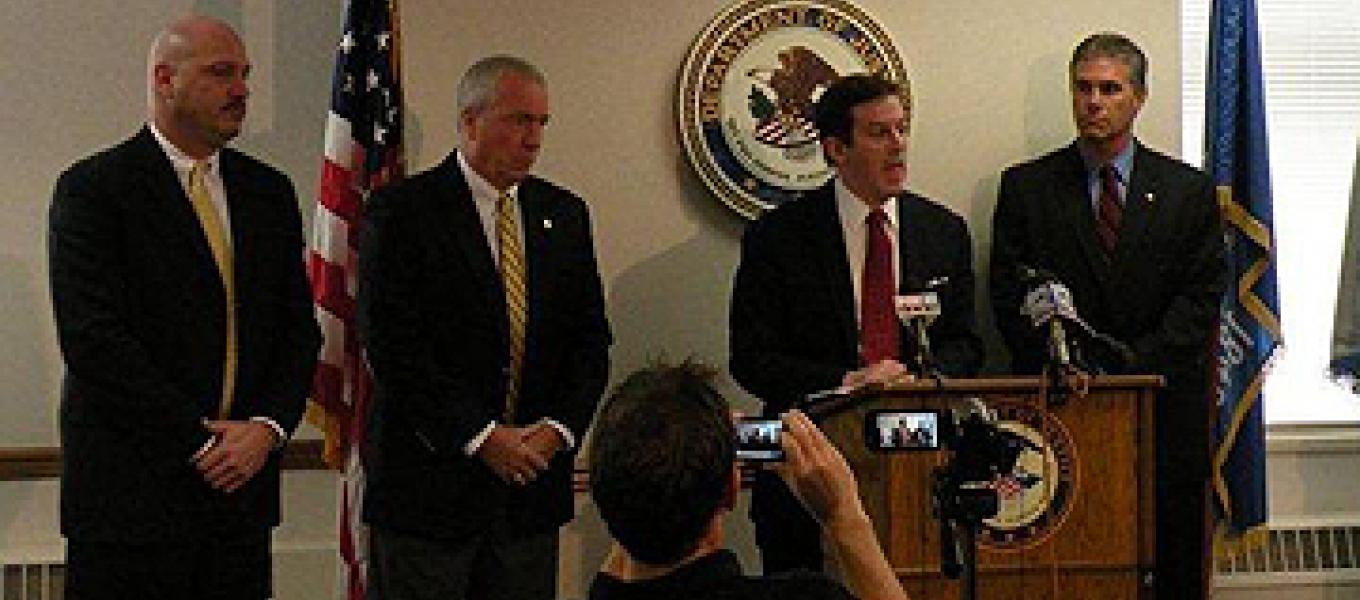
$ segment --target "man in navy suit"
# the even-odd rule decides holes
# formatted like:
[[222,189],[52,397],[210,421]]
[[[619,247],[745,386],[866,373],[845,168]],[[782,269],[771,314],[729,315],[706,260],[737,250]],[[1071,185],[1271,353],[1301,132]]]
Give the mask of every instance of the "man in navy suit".
[[1007,169],[1001,179],[994,221],[990,285],[996,321],[1011,354],[1016,373],[1039,373],[1047,355],[1045,340],[1020,312],[1027,290],[1022,266],[1049,271],[1070,289],[1079,315],[1098,332],[1112,336],[1117,343],[1086,343],[1089,367],[1108,373],[1156,373],[1168,379],[1156,406],[1157,484],[1157,570],[1155,578],[1159,598],[1200,598],[1205,594],[1207,537],[1204,519],[1209,468],[1209,351],[1221,292],[1226,277],[1220,219],[1210,180],[1196,169],[1146,147],[1132,135],[1132,125],[1146,98],[1146,58],[1136,44],[1118,34],[1095,34],[1077,45],[1069,66],[1073,114],[1079,137],[1072,144],[1039,158]]
[[368,203],[359,256],[359,325],[377,385],[364,453],[369,478],[363,516],[373,526],[370,594],[380,599],[555,598],[558,530],[573,514],[571,479],[575,451],[606,383],[610,338],[586,205],[571,192],[529,174],[540,150],[549,110],[546,82],[538,69],[518,58],[499,56],[480,60],[467,71],[457,89],[460,147],[436,167],[375,193]]
[[282,173],[224,145],[238,134],[245,115],[249,63],[240,39],[227,24],[211,19],[191,16],[167,26],[154,41],[148,64],[149,122],[131,139],[73,165],[57,181],[50,213],[50,278],[59,340],[66,366],[60,417],[63,458],[60,520],[67,540],[66,598],[155,599],[209,598],[262,600],[271,596],[270,532],[280,519],[278,451],[300,421],[320,341],[303,267],[301,219],[291,183]]
[[[930,366],[947,376],[971,376],[983,362],[982,346],[973,329],[974,283],[971,256],[972,243],[963,219],[938,203],[905,190],[911,99],[902,86],[874,74],[842,77],[821,95],[814,111],[824,154],[837,173],[832,182],[766,214],[750,225],[744,236],[740,263],[735,277],[730,317],[730,370],[739,384],[763,401],[767,417],[783,413],[810,392],[902,380]],[[772,473],[759,472],[755,481],[751,512],[765,572],[821,568],[823,556],[816,524]],[[942,313],[927,329],[935,365],[919,365],[916,340],[896,317],[892,297],[936,280]]]

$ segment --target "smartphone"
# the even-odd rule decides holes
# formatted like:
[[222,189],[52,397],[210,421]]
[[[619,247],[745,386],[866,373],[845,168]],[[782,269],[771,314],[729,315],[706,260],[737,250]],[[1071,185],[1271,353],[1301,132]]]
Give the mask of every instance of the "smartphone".
[[736,424],[737,448],[737,456],[738,460],[768,462],[784,460],[784,454],[780,442],[780,436],[782,429],[782,422],[778,419],[750,417],[742,417]]
[[875,410],[869,412],[865,420],[864,439],[869,450],[884,452],[938,450],[940,446],[940,436],[941,412],[934,410]]

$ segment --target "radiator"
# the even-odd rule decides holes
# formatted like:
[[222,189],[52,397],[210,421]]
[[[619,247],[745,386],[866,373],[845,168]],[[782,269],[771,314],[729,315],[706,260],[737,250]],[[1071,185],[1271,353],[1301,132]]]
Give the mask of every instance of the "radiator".
[[32,562],[20,564],[6,564],[0,567],[0,600],[58,600],[62,599],[62,576],[64,568],[60,563],[46,562]]
[[1307,588],[1327,588],[1333,593],[1345,590],[1343,596],[1319,595],[1320,598],[1349,597],[1360,598],[1360,525],[1343,524],[1297,525],[1275,523],[1271,525],[1266,544],[1247,553],[1220,560],[1216,564],[1215,588],[1221,591],[1218,597],[1234,598],[1231,590],[1275,590]]
[[[1325,588],[1330,592],[1317,598],[1360,598],[1360,525],[1314,524],[1277,524],[1272,525],[1265,545],[1248,553],[1217,561],[1215,565],[1215,599],[1257,597],[1247,592],[1309,588]],[[64,566],[57,560],[16,560],[12,557],[7,564],[0,565],[0,600],[61,600]],[[330,558],[327,550],[308,547],[303,549],[276,549],[276,554],[314,557],[304,568],[323,568]]]

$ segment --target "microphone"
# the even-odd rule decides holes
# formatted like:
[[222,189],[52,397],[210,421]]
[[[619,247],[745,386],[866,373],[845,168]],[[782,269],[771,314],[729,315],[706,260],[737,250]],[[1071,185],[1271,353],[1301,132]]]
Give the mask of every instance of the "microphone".
[[1071,291],[1050,272],[1022,265],[1018,267],[1021,280],[1031,290],[1027,293],[1019,312],[1029,318],[1034,328],[1047,326],[1048,340],[1048,355],[1050,363],[1065,371],[1072,368],[1073,362],[1072,351],[1064,321],[1073,322],[1083,325],[1073,302]]
[[1137,363],[1136,353],[1126,344],[1111,336],[1097,331],[1079,315],[1070,289],[1051,272],[1043,269],[1022,265],[1017,268],[1022,281],[1029,289],[1020,312],[1030,319],[1034,327],[1048,326],[1050,363],[1065,367],[1074,364],[1102,372],[1123,372]]
[[895,309],[900,320],[911,330],[915,340],[918,376],[938,379],[942,377],[934,360],[928,335],[928,328],[942,313],[941,304],[937,290],[949,281],[947,277],[936,277],[917,285],[915,278],[904,278],[904,287],[908,292],[895,297]]

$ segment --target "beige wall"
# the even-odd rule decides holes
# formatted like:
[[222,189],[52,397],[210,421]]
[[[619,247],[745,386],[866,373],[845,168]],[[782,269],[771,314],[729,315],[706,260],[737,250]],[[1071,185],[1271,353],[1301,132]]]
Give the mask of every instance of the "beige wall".
[[[584,195],[594,212],[597,245],[616,337],[613,372],[616,379],[655,354],[698,357],[724,365],[729,287],[743,221],[710,194],[693,173],[679,144],[674,108],[678,72],[693,40],[727,1],[524,0],[403,0],[410,165],[421,170],[441,160],[453,143],[453,95],[456,78],[471,61],[490,52],[516,53],[540,64],[549,77],[555,113],[538,172]],[[164,20],[195,8],[239,24],[256,65],[251,116],[239,146],[280,166],[294,176],[306,214],[311,211],[340,5],[340,0],[6,0],[0,3],[0,167],[6,178],[0,194],[0,379],[0,446],[54,444],[60,365],[51,323],[45,268],[46,209],[54,177],[71,161],[123,138],[139,125],[143,113],[142,60],[151,35]],[[1104,3],[916,0],[859,0],[901,45],[917,97],[910,186],[951,206],[968,219],[980,258],[985,258],[997,173],[1006,165],[1067,142],[1071,129],[1064,77],[1067,53],[1085,32],[1119,29],[1139,40],[1152,59],[1151,98],[1138,127],[1143,139],[1175,154],[1179,138],[1179,44],[1176,0],[1111,0]],[[54,485],[0,485],[0,527],[0,552],[50,552],[56,541],[52,513]],[[327,477],[295,476],[288,482],[289,524],[281,534],[289,548],[306,550],[332,541],[328,516],[334,492]],[[600,552],[598,525],[590,522],[568,533],[578,558],[564,571],[583,578]]]
[[[693,173],[679,143],[674,111],[678,72],[693,40],[726,1],[661,2],[504,0],[499,2],[403,1],[410,164],[422,170],[441,160],[454,143],[453,96],[456,78],[471,61],[488,53],[514,52],[540,64],[549,76],[554,113],[538,172],[583,194],[593,208],[599,256],[617,340],[614,352],[616,378],[657,353],[725,361],[727,299],[743,221],[710,194]],[[11,409],[0,423],[0,445],[52,443],[60,372],[46,288],[44,237],[46,207],[54,178],[68,163],[133,131],[143,116],[143,53],[159,22],[196,7],[239,24],[256,65],[251,118],[238,144],[291,172],[308,215],[314,190],[335,33],[340,19],[340,2],[255,0],[112,2],[49,1],[0,3],[0,165],[8,180],[0,194],[0,362],[0,395]],[[1179,55],[1175,0],[1041,3],[861,0],[862,6],[881,21],[904,53],[917,98],[911,154],[911,187],[951,206],[968,219],[977,244],[979,274],[984,273],[996,176],[1003,166],[1067,142],[1071,129],[1064,77],[1066,56],[1083,34],[1100,29],[1121,29],[1140,41],[1152,59],[1151,98],[1139,124],[1139,134],[1153,144],[1175,152],[1179,138]]]

